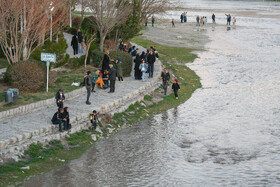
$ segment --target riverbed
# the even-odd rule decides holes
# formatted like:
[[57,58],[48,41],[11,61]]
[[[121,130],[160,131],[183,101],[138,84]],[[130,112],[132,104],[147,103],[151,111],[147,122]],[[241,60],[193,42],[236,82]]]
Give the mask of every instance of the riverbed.
[[[203,40],[205,51],[197,50],[199,58],[193,63],[187,65],[201,77],[202,88],[196,91],[187,102],[162,114],[154,116],[127,129],[122,130],[110,137],[99,141],[80,158],[50,172],[26,182],[25,186],[280,186],[280,57],[280,3],[274,2],[252,1],[238,1],[200,0],[196,1],[187,0],[179,2],[188,9],[188,24],[176,23],[176,28],[172,30],[171,23],[167,22],[148,29],[143,36],[158,43],[189,47],[199,49]],[[195,15],[207,16],[209,24],[201,28],[195,26]],[[226,26],[225,13],[230,13],[237,18],[236,26]],[[165,18],[177,18],[180,11],[166,13]],[[211,14],[216,11],[217,24],[211,24]],[[188,38],[192,35],[192,41]]]

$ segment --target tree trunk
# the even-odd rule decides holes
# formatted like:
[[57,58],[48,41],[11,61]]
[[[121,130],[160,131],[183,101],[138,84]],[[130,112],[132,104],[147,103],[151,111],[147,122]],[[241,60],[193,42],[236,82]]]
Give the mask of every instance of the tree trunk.
[[69,12],[70,10],[69,21],[69,25],[71,29],[72,25],[72,7],[70,5],[70,9]]
[[104,50],[104,43],[106,35],[101,33],[100,34],[100,51],[103,52]]

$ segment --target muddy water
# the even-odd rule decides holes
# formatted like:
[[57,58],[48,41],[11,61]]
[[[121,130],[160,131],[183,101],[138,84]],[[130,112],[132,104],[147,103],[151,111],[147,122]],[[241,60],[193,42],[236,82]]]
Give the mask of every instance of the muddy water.
[[[25,186],[280,186],[280,180],[280,26],[280,19],[275,17],[269,18],[256,18],[243,14],[238,19],[238,23],[243,26],[229,27],[223,26],[207,27],[204,31],[211,41],[206,46],[206,51],[198,54],[200,58],[189,66],[201,77],[203,88],[196,91],[190,100],[178,107],[144,121],[128,129],[124,129],[111,137],[100,141],[79,159],[39,177],[27,182]],[[247,10],[249,5],[259,15],[268,14],[268,8],[272,3],[238,1],[239,10]],[[213,1],[218,8],[233,6],[238,3],[222,1]],[[202,6],[199,2],[213,2],[211,1],[190,1],[193,7]],[[273,10],[277,9],[280,13],[280,4],[274,3]],[[212,11],[206,13],[211,15]]]

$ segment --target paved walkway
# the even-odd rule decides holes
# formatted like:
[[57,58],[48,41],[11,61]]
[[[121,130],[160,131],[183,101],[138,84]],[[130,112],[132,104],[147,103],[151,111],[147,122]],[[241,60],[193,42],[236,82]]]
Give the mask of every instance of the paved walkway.
[[[108,93],[109,89],[103,90],[100,89],[91,95],[90,99],[91,105],[86,105],[86,93],[83,94],[70,100],[66,98],[65,106],[69,107],[71,119],[74,118],[81,118],[81,113],[83,117],[88,115],[92,110],[100,111],[103,106],[107,106],[113,103],[117,100],[129,96],[140,88],[146,85],[149,85],[157,79],[160,74],[161,69],[161,65],[159,61],[157,61],[155,67],[155,75],[153,79],[149,79],[145,82],[135,80],[133,76],[125,78],[123,82],[116,81],[116,89],[115,93]],[[0,121],[0,142],[3,141],[20,136],[22,136],[26,133],[34,132],[36,130],[40,131],[44,128],[52,127],[51,120],[53,115],[57,110],[57,106],[52,106],[44,107],[40,109],[36,109],[31,112],[24,114],[20,114],[14,117],[5,118]],[[140,50],[144,50],[144,48],[139,47]]]
[[[67,33],[63,33],[65,39],[66,39],[68,46],[67,51],[66,49],[66,53],[70,55],[70,58],[75,58],[73,51],[73,49],[71,45],[71,43],[73,35]],[[85,53],[79,53],[77,56],[78,58],[83,55],[85,55]]]

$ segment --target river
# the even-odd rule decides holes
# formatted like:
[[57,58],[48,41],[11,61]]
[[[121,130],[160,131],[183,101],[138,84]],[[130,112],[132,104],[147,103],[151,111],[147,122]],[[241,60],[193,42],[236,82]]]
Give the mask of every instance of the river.
[[[205,46],[206,50],[198,53],[199,58],[192,64],[187,65],[200,76],[203,88],[197,90],[187,102],[162,114],[154,116],[127,129],[122,130],[110,137],[99,141],[80,158],[25,183],[26,186],[165,186],[280,186],[280,180],[280,22],[280,3],[273,2],[253,1],[186,0],[181,2],[182,6],[188,7],[188,15],[193,23],[196,14],[210,16],[215,10],[218,24],[225,24],[224,14],[233,12],[237,19],[238,27],[209,27],[205,33],[211,41]],[[176,12],[170,12],[169,17],[177,16]]]

